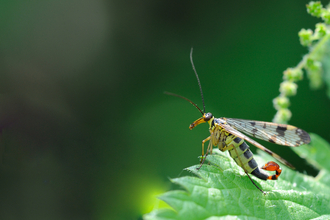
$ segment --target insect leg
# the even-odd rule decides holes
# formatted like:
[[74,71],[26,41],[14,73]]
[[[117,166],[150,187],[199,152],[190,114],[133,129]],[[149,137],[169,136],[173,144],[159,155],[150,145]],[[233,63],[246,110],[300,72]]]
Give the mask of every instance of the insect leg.
[[255,184],[255,183],[246,171],[245,172],[253,184],[265,195],[267,194]]
[[[209,141],[211,138],[211,136],[208,137],[202,141],[202,157],[200,162],[201,164],[204,159],[204,146],[205,142]],[[206,156],[208,154],[210,146],[210,143],[207,149]]]
[[[242,167],[244,171],[247,175],[251,181],[256,187],[258,189],[265,195],[267,194],[263,191],[263,190],[258,187],[249,175],[249,174],[244,167],[243,163],[242,162],[240,157],[238,155],[238,158],[241,164],[241,168]],[[238,154],[238,153],[235,146],[233,147],[236,153],[237,156]]]
[[277,180],[280,175],[282,171],[282,170],[278,164],[272,161],[271,161],[267,163],[262,167],[260,168],[268,171],[276,171],[276,174],[271,176],[267,176],[269,177],[266,179],[273,180]]
[[201,156],[200,166],[196,169],[199,170],[201,168],[204,163],[210,149],[210,147],[212,151],[212,144],[210,141],[206,153],[204,158],[204,146],[205,142],[209,141],[211,138],[211,136],[210,136],[202,141],[202,158]]

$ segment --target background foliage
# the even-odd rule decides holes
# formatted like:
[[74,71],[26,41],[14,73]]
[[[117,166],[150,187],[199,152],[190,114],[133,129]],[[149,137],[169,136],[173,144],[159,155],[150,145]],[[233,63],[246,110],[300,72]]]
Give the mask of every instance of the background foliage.
[[[237,118],[271,121],[275,113],[271,100],[279,94],[278,89],[285,69],[298,63],[307,50],[299,44],[297,33],[302,28],[314,28],[319,19],[312,17],[306,13],[306,2],[299,0],[270,2],[258,0],[252,2],[238,1],[152,1],[134,2],[95,0],[57,0],[28,2],[20,0],[2,2],[0,9],[0,123],[2,130],[0,146],[1,166],[0,199],[0,219],[135,219],[152,210],[155,204],[154,197],[172,187],[167,179],[184,175],[182,169],[197,163],[201,150],[200,143],[208,134],[207,126],[200,126],[190,132],[188,128],[189,124],[201,115],[186,101],[163,95],[164,90],[183,95],[201,105],[197,83],[189,61],[189,49],[194,46],[194,61],[202,83],[207,109],[217,117],[223,116]],[[328,140],[329,103],[325,89],[310,91],[307,79],[299,82],[298,94],[291,99],[293,117],[289,123],[315,133]],[[286,158],[300,170],[315,176],[317,172],[288,148],[263,143],[267,147]]]

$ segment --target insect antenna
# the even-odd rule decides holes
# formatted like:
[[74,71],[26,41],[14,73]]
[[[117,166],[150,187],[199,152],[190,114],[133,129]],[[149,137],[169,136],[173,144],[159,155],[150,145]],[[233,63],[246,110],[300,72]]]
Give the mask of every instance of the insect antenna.
[[164,94],[165,94],[178,97],[183,99],[189,102],[194,106],[200,111],[203,116],[204,113],[202,111],[197,105],[187,98],[184,97],[177,94],[172,93],[165,91]]
[[190,56],[190,60],[192,65],[192,67],[196,76],[199,86],[202,100],[204,113],[205,113],[205,105],[204,100],[203,93],[199,77],[198,76],[197,72],[194,65],[192,56],[193,52],[193,48],[191,48]]

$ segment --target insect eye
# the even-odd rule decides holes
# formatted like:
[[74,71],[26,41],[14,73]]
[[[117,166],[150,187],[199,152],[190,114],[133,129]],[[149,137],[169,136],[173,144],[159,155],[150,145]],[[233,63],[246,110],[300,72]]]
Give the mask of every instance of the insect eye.
[[212,113],[206,113],[204,117],[205,122],[206,121],[208,121],[213,117]]

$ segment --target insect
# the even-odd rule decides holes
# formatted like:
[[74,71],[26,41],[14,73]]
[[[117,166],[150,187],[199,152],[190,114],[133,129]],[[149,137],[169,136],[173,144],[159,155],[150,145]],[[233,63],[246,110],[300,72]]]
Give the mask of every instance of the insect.
[[[191,49],[190,57],[191,63],[199,85],[203,106],[203,111],[194,103],[190,100],[182,96],[173,93],[165,92],[166,94],[178,97],[186,100],[196,107],[202,115],[202,117],[193,122],[189,127],[190,130],[200,124],[207,122],[209,125],[210,136],[202,141],[202,155],[199,169],[200,169],[209,153],[212,153],[213,146],[218,146],[219,150],[224,151],[228,150],[230,155],[234,160],[238,166],[242,168],[252,182],[261,192],[265,194],[263,190],[256,185],[249,175],[249,173],[262,180],[277,180],[282,171],[279,165],[275,162],[271,161],[267,163],[260,169],[253,156],[253,155],[245,141],[250,143],[267,153],[279,161],[291,168],[294,169],[294,166],[281,157],[242,133],[243,132],[253,137],[273,143],[286,146],[294,147],[310,143],[310,137],[307,132],[294,126],[289,125],[258,121],[220,117],[222,118],[216,118],[210,113],[205,113],[205,107],[203,94],[201,84],[197,72],[193,63],[192,55],[193,49]],[[273,175],[269,175],[262,170],[273,171],[277,172]],[[204,145],[208,140],[209,142],[205,156],[204,153]]]

